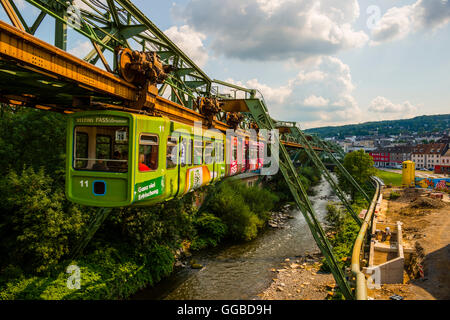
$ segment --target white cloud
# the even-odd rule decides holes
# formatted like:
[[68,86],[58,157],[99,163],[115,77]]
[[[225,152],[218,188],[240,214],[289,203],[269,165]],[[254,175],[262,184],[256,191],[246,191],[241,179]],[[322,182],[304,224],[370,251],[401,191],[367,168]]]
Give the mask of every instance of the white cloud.
[[417,111],[417,107],[413,105],[408,101],[398,104],[392,102],[386,98],[381,96],[379,96],[374,99],[371,102],[368,110],[372,112],[379,113],[387,114],[392,113],[401,113],[406,115],[410,115]]
[[314,95],[311,95],[305,99],[303,103],[305,106],[318,107],[324,107],[328,105],[329,104],[329,100],[324,98],[320,96],[318,97]]
[[73,55],[79,58],[83,59],[93,48],[93,46],[91,42],[87,40],[86,41],[82,41],[78,40],[73,48],[69,49],[68,52]]
[[207,38],[203,33],[197,32],[187,25],[184,25],[180,27],[174,26],[168,29],[164,32],[176,45],[186,53],[188,57],[194,61],[199,67],[203,67],[206,63],[208,59],[208,55],[204,46],[203,41]]
[[414,4],[398,7],[394,7],[388,10],[383,16],[379,22],[372,31],[372,38],[371,45],[377,45],[381,43],[397,40],[404,38],[410,34],[423,29],[428,29],[435,30],[445,25],[450,22],[450,0],[417,0]]
[[244,83],[230,79],[225,81],[252,89],[257,89],[263,94],[272,117],[283,120],[298,121],[306,128],[328,125],[359,122],[362,118],[362,113],[356,101],[352,95],[355,86],[352,81],[349,67],[336,57],[323,56],[318,59],[317,63],[307,66],[293,78],[288,80],[286,85],[275,87],[260,83],[257,79],[250,80]]
[[294,59],[301,61],[310,57],[327,54],[332,54],[344,49],[363,46],[368,40],[368,36],[364,32],[353,30],[352,24],[359,15],[359,5],[357,0],[340,1],[336,0],[231,0],[227,1],[217,0],[190,0],[184,8],[173,6],[174,15],[185,18],[185,22],[196,30],[210,37],[213,50],[218,54],[222,54],[228,57],[246,60],[269,60]]

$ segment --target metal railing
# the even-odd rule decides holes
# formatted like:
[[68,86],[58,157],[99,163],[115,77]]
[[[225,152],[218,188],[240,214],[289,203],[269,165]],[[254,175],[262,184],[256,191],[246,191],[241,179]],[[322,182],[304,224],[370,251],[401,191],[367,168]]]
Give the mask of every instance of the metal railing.
[[351,266],[351,272],[355,275],[356,279],[356,300],[367,300],[367,285],[366,278],[360,267],[360,257],[367,231],[371,223],[373,215],[375,211],[377,203],[381,193],[381,184],[379,180],[372,178],[376,186],[376,191],[373,198],[362,225],[354,244],[353,248]]

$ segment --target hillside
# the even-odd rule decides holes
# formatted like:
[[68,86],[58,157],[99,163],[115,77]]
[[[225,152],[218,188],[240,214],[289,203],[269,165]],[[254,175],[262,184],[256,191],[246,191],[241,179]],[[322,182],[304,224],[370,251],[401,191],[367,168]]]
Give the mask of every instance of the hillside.
[[331,126],[304,130],[307,132],[319,134],[322,137],[327,137],[338,136],[342,137],[347,136],[351,136],[372,135],[376,133],[387,135],[397,135],[401,133],[411,133],[416,132],[420,134],[422,133],[441,132],[450,128],[450,114],[446,114],[442,115],[420,116],[411,119],[391,120],[387,121],[369,122],[360,124],[339,126]]

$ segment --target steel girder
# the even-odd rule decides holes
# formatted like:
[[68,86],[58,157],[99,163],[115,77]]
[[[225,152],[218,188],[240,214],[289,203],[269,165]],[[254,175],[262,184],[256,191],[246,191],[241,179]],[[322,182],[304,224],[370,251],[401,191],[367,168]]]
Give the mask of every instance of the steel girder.
[[158,28],[129,0],[37,0],[25,0],[41,11],[33,24],[28,25],[14,0],[1,0],[4,7],[8,8],[7,12],[12,12],[16,19],[11,19],[14,25],[34,35],[46,15],[55,18],[55,46],[63,50],[67,50],[67,32],[68,26],[92,42],[92,49],[83,59],[94,64],[101,60],[106,70],[116,72],[116,61],[113,61],[113,68],[109,66],[104,56],[105,50],[114,53],[116,47],[121,46],[134,50],[145,51],[150,50],[158,53],[163,63],[174,67],[165,84],[160,86],[159,94],[164,95],[169,87],[171,88],[170,99],[196,111],[196,99],[201,96],[211,97],[211,79],[180,49]]

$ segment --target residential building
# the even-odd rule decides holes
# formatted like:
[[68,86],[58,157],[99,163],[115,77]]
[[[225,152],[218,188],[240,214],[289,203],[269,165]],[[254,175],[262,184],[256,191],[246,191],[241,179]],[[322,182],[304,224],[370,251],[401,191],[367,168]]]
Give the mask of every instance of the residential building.
[[413,159],[412,158],[412,154],[414,147],[415,146],[410,145],[406,145],[404,146],[396,146],[388,149],[388,150],[390,154],[390,164],[391,166],[401,164],[405,161]]
[[441,160],[440,164],[435,166],[435,172],[438,173],[443,173],[450,174],[450,148],[445,154],[441,156]]
[[373,157],[374,163],[376,167],[388,167],[391,160],[390,157],[390,153],[385,149],[380,149],[382,148],[369,152],[369,155]]
[[404,161],[411,160],[411,154],[414,148],[415,147],[408,145],[410,146],[400,146],[381,148],[374,150],[376,151],[369,152],[373,159],[376,167],[392,167],[396,166],[401,165]]
[[430,144],[420,144],[415,147],[412,154],[412,161],[416,163],[416,168],[434,169],[436,165],[441,165],[441,157],[447,152],[448,148],[448,144],[442,143],[432,143]]

